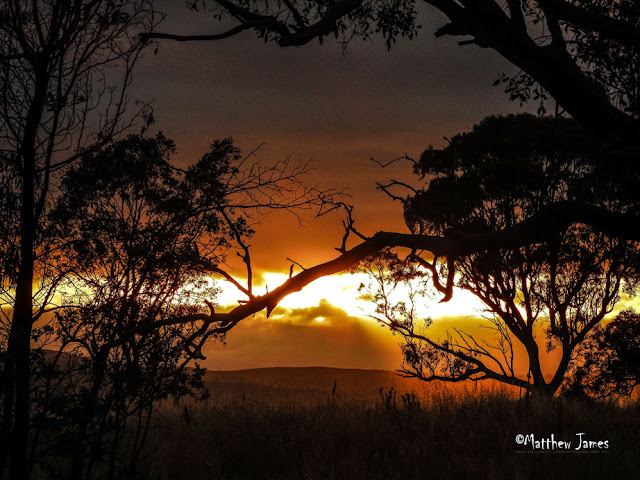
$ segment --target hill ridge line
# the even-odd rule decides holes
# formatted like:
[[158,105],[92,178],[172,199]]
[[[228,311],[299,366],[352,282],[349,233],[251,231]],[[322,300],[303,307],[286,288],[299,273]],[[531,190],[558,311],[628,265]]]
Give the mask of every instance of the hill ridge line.
[[356,372],[365,372],[386,373],[397,374],[395,370],[375,369],[350,368],[319,366],[300,367],[292,366],[278,366],[276,367],[259,367],[243,369],[220,370],[206,369],[207,373],[218,373],[226,372],[224,373],[239,372],[254,372],[270,370],[270,371],[279,370],[295,370],[299,371],[308,370],[321,370],[332,371],[349,372],[347,371]]

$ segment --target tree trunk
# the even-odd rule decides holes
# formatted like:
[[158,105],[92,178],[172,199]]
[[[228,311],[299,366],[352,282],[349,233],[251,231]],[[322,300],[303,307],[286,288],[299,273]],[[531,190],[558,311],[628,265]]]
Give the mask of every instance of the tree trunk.
[[[30,395],[30,340],[32,324],[32,291],[33,269],[33,256],[31,252],[22,258],[21,268],[11,331],[9,339],[8,353],[9,361],[14,375],[8,382],[14,384],[13,428],[9,437],[11,442],[10,449],[10,479],[15,480],[27,479],[27,459],[26,455],[28,442]],[[29,239],[21,243],[27,244]]]
[[528,354],[529,364],[529,368],[533,382],[530,391],[535,397],[546,398],[554,397],[555,389],[552,389],[550,385],[546,383],[541,367],[539,353],[539,348],[532,336],[529,341],[523,342]]
[[563,344],[563,349],[562,356],[550,385],[554,392],[558,390],[564,381],[565,375],[568,369],[571,362],[571,358],[573,351],[573,347],[567,342]]
[[33,296],[33,281],[35,230],[33,214],[34,201],[32,188],[27,187],[33,184],[33,175],[24,175],[21,232],[20,246],[21,258],[18,275],[14,310],[8,344],[7,359],[8,373],[7,390],[11,395],[6,399],[5,412],[5,419],[8,423],[9,434],[10,476],[12,480],[27,479],[27,456],[30,398],[30,340],[32,328]]
[[7,383],[14,384],[6,389],[14,388],[12,398],[8,399],[5,412],[9,433],[9,471],[11,480],[27,480],[27,462],[30,398],[30,341],[32,329],[33,309],[33,288],[36,235],[39,219],[35,217],[36,175],[37,155],[36,151],[37,135],[44,110],[49,79],[45,58],[39,60],[34,67],[35,79],[33,98],[25,120],[25,129],[18,158],[22,160],[21,176],[22,184],[20,215],[20,261],[16,285],[15,301],[11,327],[8,341],[7,362],[9,375]]
[[15,391],[14,384],[15,374],[13,357],[9,347],[5,356],[3,370],[3,406],[2,429],[0,437],[0,478],[4,478],[9,452],[13,427],[13,411]]
[[94,363],[92,369],[92,383],[91,388],[84,402],[83,409],[83,414],[77,429],[76,444],[73,454],[72,461],[72,469],[71,476],[72,480],[83,480],[85,471],[85,458],[87,451],[88,434],[90,422],[95,419],[98,403],[99,395],[105,378],[107,359],[109,353],[109,349],[101,349],[93,359]]

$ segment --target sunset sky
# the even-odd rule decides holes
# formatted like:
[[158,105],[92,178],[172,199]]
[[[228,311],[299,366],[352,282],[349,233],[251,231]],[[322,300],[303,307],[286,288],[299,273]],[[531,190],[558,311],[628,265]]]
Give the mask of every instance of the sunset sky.
[[[367,235],[379,230],[405,231],[400,206],[375,189],[375,183],[394,178],[416,183],[406,162],[383,170],[369,159],[387,161],[405,154],[417,158],[428,145],[442,146],[444,137],[469,129],[487,115],[521,110],[491,83],[503,72],[513,72],[513,67],[492,51],[471,46],[459,47],[452,38],[435,39],[432,32],[445,21],[436,11],[421,11],[423,28],[416,40],[399,42],[389,53],[381,40],[352,42],[345,53],[337,43],[313,44],[300,48],[286,49],[259,41],[251,31],[223,41],[194,43],[162,42],[156,55],[149,51],[136,70],[133,95],[153,102],[157,123],[155,128],[177,142],[179,163],[186,164],[196,161],[214,139],[232,136],[244,152],[264,144],[258,155],[265,165],[290,156],[297,162],[311,160],[314,172],[306,181],[324,188],[346,189],[355,208],[356,226]],[[368,317],[367,302],[357,301],[359,280],[343,274],[319,281],[285,300],[268,321],[261,315],[243,321],[227,335],[227,346],[211,345],[205,365],[212,370],[276,366],[323,366],[397,369],[400,365],[399,339]],[[307,267],[334,258],[342,235],[341,218],[338,214],[315,218],[314,210],[301,213],[302,223],[294,216],[276,212],[263,219],[251,244],[254,267],[263,281],[258,288],[275,287],[285,280],[290,265],[287,256]],[[185,34],[216,33],[222,28],[204,14],[190,13],[181,2],[159,2],[169,17],[158,31]],[[479,313],[472,299],[458,292],[450,303],[443,306],[433,299],[425,314],[437,319],[435,327],[442,333],[450,325],[477,325]],[[222,301],[235,302],[234,294],[226,293]]]

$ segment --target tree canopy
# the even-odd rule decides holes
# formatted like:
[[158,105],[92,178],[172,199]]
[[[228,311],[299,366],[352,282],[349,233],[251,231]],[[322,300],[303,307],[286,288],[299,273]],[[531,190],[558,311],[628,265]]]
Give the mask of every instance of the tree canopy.
[[640,314],[630,310],[625,310],[604,326],[599,327],[578,352],[578,363],[573,369],[573,375],[571,380],[566,386],[565,391],[571,395],[582,396],[586,395],[597,398],[610,398],[614,396],[630,396],[640,382]]
[[[553,394],[558,390],[575,355],[575,351],[613,308],[622,286],[632,293],[637,282],[638,243],[607,236],[585,225],[574,225],[543,242],[514,249],[477,252],[439,262],[437,253],[430,255],[414,249],[406,259],[422,268],[414,270],[391,257],[386,266],[375,271],[378,289],[387,282],[406,282],[419,275],[430,275],[435,288],[449,297],[454,286],[470,291],[485,305],[497,337],[495,344],[483,343],[464,331],[456,329],[444,342],[435,341],[418,326],[419,319],[405,309],[382,308],[380,320],[406,337],[404,373],[428,380],[494,379],[529,389]],[[425,150],[414,168],[426,181],[425,187],[415,191],[404,200],[406,222],[414,233],[443,235],[449,231],[478,233],[508,229],[557,201],[576,201],[596,196],[603,204],[620,201],[607,195],[592,178],[594,143],[573,120],[525,115],[486,118],[470,132],[454,136],[446,148]],[[561,359],[551,379],[545,379],[539,349],[541,336],[547,339],[546,349],[561,348]],[[514,370],[514,351],[516,342],[526,350],[532,382],[526,381]],[[383,307],[389,304],[386,294],[374,299]]]

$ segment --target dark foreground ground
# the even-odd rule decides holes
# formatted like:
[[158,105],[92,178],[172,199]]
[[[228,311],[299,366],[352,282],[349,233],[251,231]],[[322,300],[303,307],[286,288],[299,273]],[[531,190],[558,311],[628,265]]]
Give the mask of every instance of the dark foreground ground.
[[[163,407],[152,429],[140,471],[143,479],[429,479],[435,478],[528,479],[640,478],[640,409],[637,405],[615,406],[564,400],[540,402],[518,397],[520,393],[489,386],[452,387],[433,384],[428,386],[399,379],[389,372],[344,371],[328,369],[269,369],[243,372],[212,374],[209,378],[212,397],[204,403]],[[537,440],[571,440],[571,449],[561,450],[549,441],[546,449],[516,443],[517,434],[534,435]],[[580,432],[586,440],[607,442],[608,448],[576,449]],[[414,392],[416,397],[400,397],[406,392]]]

